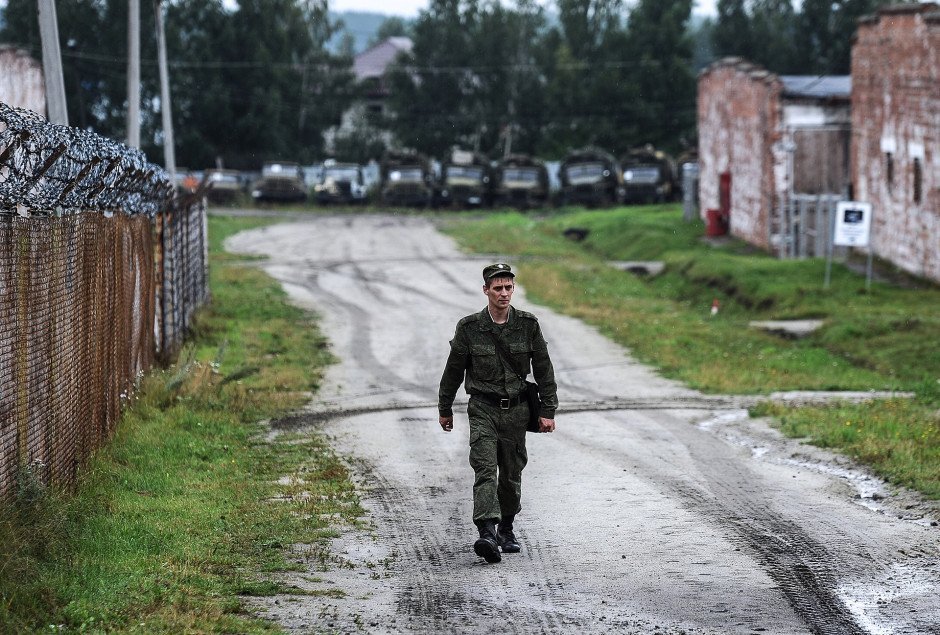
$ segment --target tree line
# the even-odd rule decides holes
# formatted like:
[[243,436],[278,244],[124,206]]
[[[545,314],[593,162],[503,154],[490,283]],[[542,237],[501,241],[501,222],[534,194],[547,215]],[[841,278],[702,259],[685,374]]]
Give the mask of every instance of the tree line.
[[[533,0],[432,0],[413,22],[390,18],[380,35],[409,35],[415,44],[411,53],[402,57],[388,76],[388,115],[372,115],[355,131],[336,138],[336,153],[342,158],[362,161],[377,156],[384,144],[380,130],[390,130],[401,145],[441,157],[456,143],[497,157],[511,151],[556,158],[572,147],[595,144],[616,153],[647,143],[675,152],[694,145],[696,72],[710,60],[737,54],[781,74],[848,74],[851,39],[858,18],[889,2],[881,0],[804,0],[797,9],[790,0],[719,0],[715,19],[692,20],[692,0],[556,0],[548,9]],[[228,167],[251,169],[272,158],[311,162],[324,157],[323,131],[335,125],[362,89],[354,83],[350,46],[332,53],[327,44],[342,26],[330,18],[326,0],[239,0],[233,8],[220,0],[171,0],[165,6],[177,153],[180,163],[198,169],[221,161]],[[127,0],[58,0],[57,9],[71,124],[120,139],[124,138],[126,101]],[[142,2],[142,148],[153,157],[162,156],[155,38],[153,4]],[[7,0],[1,38],[41,56],[35,0]]]

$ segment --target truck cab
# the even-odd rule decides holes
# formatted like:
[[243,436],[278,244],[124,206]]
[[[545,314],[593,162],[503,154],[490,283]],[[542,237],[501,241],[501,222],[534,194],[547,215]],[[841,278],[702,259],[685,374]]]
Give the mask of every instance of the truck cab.
[[612,154],[599,148],[589,147],[569,152],[559,166],[559,179],[561,183],[563,204],[580,204],[590,207],[607,206],[617,204],[623,196],[623,178],[619,164]]

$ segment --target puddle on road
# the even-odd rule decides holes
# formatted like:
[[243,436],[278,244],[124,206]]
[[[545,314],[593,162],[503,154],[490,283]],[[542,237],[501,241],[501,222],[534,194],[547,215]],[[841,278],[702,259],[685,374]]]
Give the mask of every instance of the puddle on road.
[[940,582],[940,574],[935,567],[932,573],[897,562],[875,582],[842,584],[837,591],[839,597],[852,614],[857,623],[870,635],[892,635],[896,633],[923,633],[936,632],[936,625],[929,616],[919,616],[916,607],[924,605],[926,597],[934,592]]
[[752,421],[746,409],[737,409],[716,414],[709,418],[695,422],[699,429],[719,434],[729,443],[750,449],[754,458],[808,470],[834,477],[849,485],[855,493],[853,501],[857,504],[877,513],[891,516],[926,527],[937,526],[937,521],[929,515],[918,512],[905,513],[881,502],[892,497],[892,492],[884,481],[859,467],[848,467],[812,457],[799,455],[783,456],[789,449],[785,447],[795,442],[784,438],[769,426],[763,436],[774,435],[779,439],[760,438],[741,429],[751,425]]

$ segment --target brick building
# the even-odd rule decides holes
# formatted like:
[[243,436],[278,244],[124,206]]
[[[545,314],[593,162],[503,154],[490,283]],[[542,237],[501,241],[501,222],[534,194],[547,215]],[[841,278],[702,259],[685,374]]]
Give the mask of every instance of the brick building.
[[860,22],[852,52],[852,175],[855,199],[872,203],[872,252],[914,274],[940,281],[940,5],[932,3],[886,7]]
[[7,45],[0,45],[0,101],[11,106],[30,109],[46,117],[46,103],[44,82],[41,64],[30,56],[26,51]]
[[[698,81],[698,120],[701,210],[720,209],[730,215],[730,233],[766,250],[793,249],[792,243],[793,203],[797,196],[844,195],[849,186],[850,108],[851,81],[848,76],[778,76],[739,58],[725,58],[704,69]],[[814,231],[819,216],[804,214],[802,232]]]

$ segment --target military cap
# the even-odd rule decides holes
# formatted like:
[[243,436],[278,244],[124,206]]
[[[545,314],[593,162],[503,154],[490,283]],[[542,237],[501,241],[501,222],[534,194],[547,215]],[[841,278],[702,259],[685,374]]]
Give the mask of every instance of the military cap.
[[492,278],[497,277],[514,277],[515,275],[508,264],[504,263],[497,263],[488,266],[483,269],[483,277],[484,281],[488,281]]

